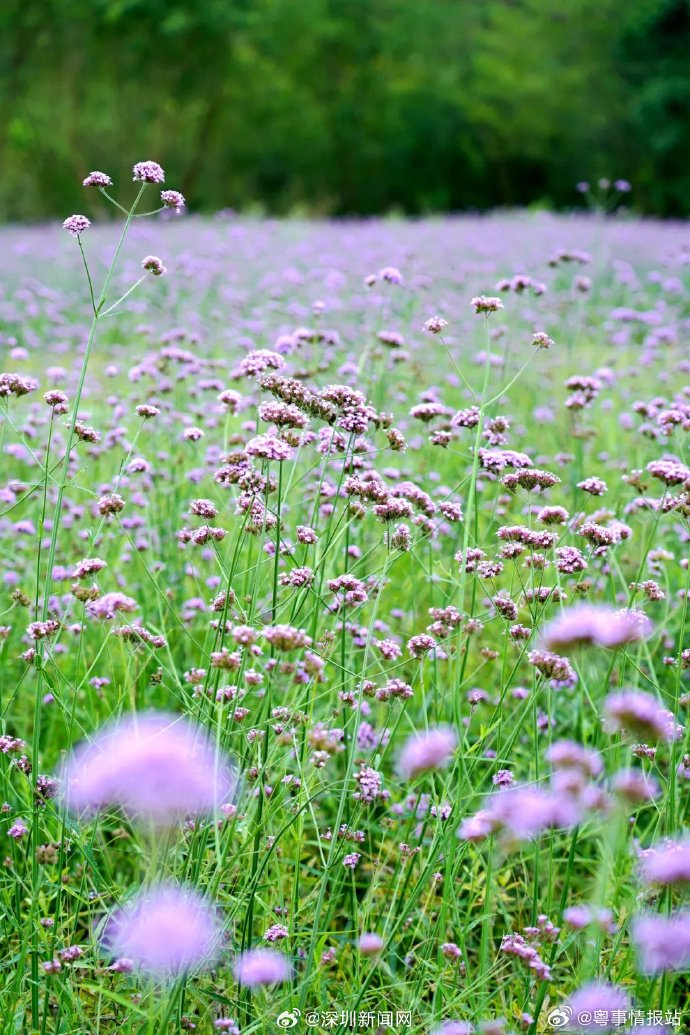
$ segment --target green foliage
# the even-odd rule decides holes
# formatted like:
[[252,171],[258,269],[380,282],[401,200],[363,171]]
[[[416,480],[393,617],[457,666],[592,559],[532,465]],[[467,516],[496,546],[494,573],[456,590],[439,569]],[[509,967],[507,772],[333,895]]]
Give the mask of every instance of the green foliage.
[[573,0],[552,6],[539,0],[304,0],[175,0],[8,0],[0,10],[0,115],[2,119],[0,216],[13,219],[50,217],[84,205],[79,180],[90,168],[103,167],[122,181],[128,173],[117,157],[134,150],[170,166],[194,208],[247,207],[258,202],[276,212],[372,213],[398,208],[410,212],[546,202],[562,206],[574,203],[574,180],[624,177],[634,182],[637,207],[665,215],[690,212],[689,0]]

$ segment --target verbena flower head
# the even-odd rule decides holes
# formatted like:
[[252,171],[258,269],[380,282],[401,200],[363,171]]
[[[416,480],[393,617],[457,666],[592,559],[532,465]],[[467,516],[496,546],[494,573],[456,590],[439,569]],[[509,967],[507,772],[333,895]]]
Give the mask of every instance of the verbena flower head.
[[632,938],[637,950],[640,969],[647,974],[654,974],[670,970],[686,969],[690,961],[690,912],[686,911],[670,916],[657,916],[650,914],[636,918],[632,926]]
[[437,315],[431,317],[424,323],[423,328],[426,332],[434,334],[439,334],[442,332],[443,328],[447,326],[447,321],[443,318]]
[[144,258],[141,264],[143,269],[155,276],[163,276],[167,271],[161,259],[157,256],[149,255]]
[[359,937],[358,944],[358,948],[361,954],[368,956],[374,956],[379,954],[382,950],[384,946],[384,942],[380,935],[369,932],[365,932]]
[[399,285],[403,284],[403,277],[399,269],[391,266],[382,268],[378,273],[378,277],[382,280],[392,284]]
[[445,1021],[431,1032],[431,1035],[472,1035],[474,1028],[470,1022],[450,1019]]
[[271,949],[260,948],[248,951],[240,955],[235,961],[233,969],[237,982],[242,986],[251,988],[266,985],[272,985],[282,983],[289,979],[291,972],[289,961],[284,955]]
[[235,784],[233,770],[225,757],[217,757],[215,749],[203,730],[178,717],[162,713],[150,713],[125,718],[97,733],[93,740],[78,747],[66,765],[64,776],[64,788],[69,808],[76,813],[90,812],[109,806],[119,807],[130,817],[164,825],[175,823],[186,817],[210,812],[231,797]]
[[680,842],[669,841],[662,845],[645,850],[640,855],[640,874],[645,883],[665,886],[686,885],[690,884],[690,842],[686,840]]
[[179,212],[185,205],[186,201],[184,197],[180,192],[173,190],[166,190],[161,192],[161,201],[166,208],[172,208]]
[[78,237],[88,229],[91,225],[90,219],[80,214],[74,214],[63,221],[63,228],[69,232],[73,236]]
[[648,618],[640,612],[627,610],[617,611],[604,605],[593,605],[586,603],[567,608],[545,627],[542,637],[544,645],[548,650],[564,654],[577,647],[587,645],[611,649],[641,640],[650,635],[653,626]]
[[643,691],[635,690],[625,690],[608,695],[604,702],[604,711],[606,727],[611,732],[624,731],[653,743],[660,741],[671,742],[679,738],[682,730],[675,721],[673,714],[662,706],[654,696]]
[[110,176],[100,171],[92,171],[83,181],[83,187],[102,187],[111,186],[113,182]]
[[160,978],[171,977],[211,964],[219,948],[221,931],[212,907],[194,889],[163,884],[141,890],[130,900],[114,911],[106,922],[101,941],[104,949],[115,958],[130,960],[135,968]]
[[504,308],[503,303],[500,298],[481,295],[473,298],[470,303],[476,314],[490,314]]
[[145,161],[134,164],[133,168],[133,180],[136,181],[155,184],[163,183],[165,179],[164,171],[158,163],[151,161]]
[[619,986],[597,981],[593,981],[581,986],[569,999],[567,1004],[571,1012],[566,1026],[566,1030],[587,1030],[610,1031],[627,1023],[631,1002],[626,992]]
[[427,732],[416,734],[409,738],[402,749],[399,761],[399,771],[404,778],[411,779],[423,772],[439,768],[446,764],[451,757],[457,745],[457,736],[451,728],[439,727]]

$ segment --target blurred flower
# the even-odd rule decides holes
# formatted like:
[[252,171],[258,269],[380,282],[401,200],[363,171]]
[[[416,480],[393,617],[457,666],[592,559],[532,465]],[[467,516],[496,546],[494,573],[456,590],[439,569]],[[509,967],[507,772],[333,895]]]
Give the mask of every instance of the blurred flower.
[[678,726],[672,713],[663,707],[653,695],[637,690],[626,690],[608,695],[604,701],[605,726],[611,732],[625,731],[634,735],[642,737],[653,743],[660,741],[672,742],[678,739],[682,731],[682,727]]
[[639,917],[632,922],[632,939],[637,949],[640,967],[645,974],[653,974],[669,970],[685,969],[690,962],[690,912],[685,911],[671,916],[660,916],[648,915]]
[[409,738],[403,747],[399,761],[399,769],[402,776],[407,779],[413,778],[423,772],[439,768],[447,763],[457,745],[457,736],[451,728],[439,727],[427,732],[416,734]]
[[567,608],[545,627],[542,636],[542,642],[548,650],[562,654],[580,646],[588,645],[611,649],[644,639],[651,634],[652,624],[642,612],[627,610],[617,611],[604,605],[593,605],[586,603]]
[[78,747],[67,764],[64,776],[67,802],[70,809],[77,812],[91,811],[107,806],[120,806],[129,816],[163,825],[174,823],[187,816],[211,811],[231,796],[234,784],[232,768],[224,757],[219,757],[202,729],[197,729],[184,719],[161,713],[125,717],[114,725],[100,731],[93,740]]
[[481,295],[472,298],[470,303],[476,314],[488,314],[504,308],[503,303],[500,298]]
[[144,258],[141,264],[143,269],[155,276],[163,276],[167,271],[161,259],[157,256],[149,255]]
[[606,1031],[625,1024],[631,1003],[629,998],[623,989],[618,986],[596,981],[584,985],[569,998],[568,1003],[571,1013],[566,1027],[570,1030],[595,1030]]
[[374,956],[380,953],[384,946],[384,941],[377,933],[364,933],[359,937],[358,944],[358,948],[361,954],[368,956]]
[[124,961],[131,962],[137,968],[159,977],[175,976],[197,967],[211,964],[218,950],[221,931],[213,910],[197,892],[191,889],[169,885],[160,885],[138,892],[136,896],[112,913],[106,923],[102,937],[102,947],[117,958],[118,969],[125,970]]
[[237,958],[234,965],[234,974],[239,985],[251,988],[263,985],[270,985],[282,983],[289,979],[291,971],[288,959],[282,954],[270,949],[254,949],[244,953]]

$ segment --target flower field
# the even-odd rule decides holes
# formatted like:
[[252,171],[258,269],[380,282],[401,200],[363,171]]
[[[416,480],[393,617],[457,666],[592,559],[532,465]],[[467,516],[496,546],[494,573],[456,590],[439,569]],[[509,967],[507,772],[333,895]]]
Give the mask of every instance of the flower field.
[[1,230],[0,730],[2,963],[0,997],[3,1031],[64,1035],[360,1030],[485,1035],[565,1029],[683,1031],[690,966],[690,750],[685,729],[690,695],[690,456],[690,237],[686,226],[598,214],[568,218],[528,212],[409,221],[300,222],[180,214],[181,194],[164,189],[160,166],[144,161],[121,191],[102,172],[86,178],[84,210],[60,225]]

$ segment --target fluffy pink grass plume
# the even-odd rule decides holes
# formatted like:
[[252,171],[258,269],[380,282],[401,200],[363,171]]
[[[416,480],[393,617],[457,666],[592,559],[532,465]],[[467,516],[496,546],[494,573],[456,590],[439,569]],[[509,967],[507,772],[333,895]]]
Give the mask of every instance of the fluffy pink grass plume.
[[102,947],[118,960],[131,961],[135,968],[160,978],[171,977],[212,964],[220,944],[221,930],[213,908],[193,889],[163,884],[139,891],[136,896],[113,912],[106,923],[102,938]]
[[549,650],[564,654],[579,647],[587,645],[609,649],[614,649],[621,646],[643,640],[651,634],[653,624],[642,612],[631,610],[615,610],[604,605],[599,606],[583,603],[566,609],[545,627],[542,636],[543,645]]
[[242,954],[236,959],[233,969],[238,984],[251,988],[266,985],[272,985],[282,983],[289,979],[291,971],[288,959],[282,954],[271,949],[260,948],[248,951]]
[[110,806],[118,806],[129,816],[163,826],[175,823],[188,816],[211,812],[232,795],[235,782],[233,770],[226,758],[218,755],[203,730],[176,716],[163,713],[150,713],[126,718],[99,731],[92,741],[79,746],[67,763],[63,777],[67,804],[75,813],[86,813]]
[[626,1024],[631,1004],[630,998],[621,987],[603,982],[593,981],[580,987],[569,999],[567,1005],[571,1011],[566,1030],[588,1030],[609,1031]]
[[409,738],[403,747],[399,760],[398,767],[402,776],[408,780],[424,772],[440,768],[448,762],[457,745],[457,736],[452,729],[445,727],[439,727],[423,733],[416,734]]

